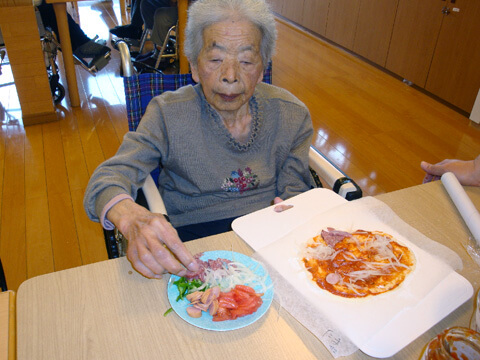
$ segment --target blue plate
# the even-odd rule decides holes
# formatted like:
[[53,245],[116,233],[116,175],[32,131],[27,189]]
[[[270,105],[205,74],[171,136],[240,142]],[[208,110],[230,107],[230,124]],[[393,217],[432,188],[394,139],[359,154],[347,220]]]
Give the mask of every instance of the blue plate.
[[[215,259],[220,258],[239,262],[251,269],[259,276],[267,276],[265,283],[268,288],[262,297],[263,302],[259,309],[252,314],[237,318],[236,320],[230,320],[218,322],[214,322],[211,315],[203,311],[201,318],[192,318],[187,314],[186,309],[189,305],[189,301],[185,299],[176,301],[179,294],[177,287],[172,283],[180,278],[175,275],[171,276],[167,287],[168,293],[168,298],[172,308],[183,320],[193,325],[203,329],[218,331],[226,331],[233,330],[245,327],[253,323],[262,317],[267,311],[271,305],[274,296],[272,280],[262,265],[250,257],[242,254],[231,251],[211,251],[203,253],[201,260]],[[260,287],[254,287],[256,292],[261,292]]]

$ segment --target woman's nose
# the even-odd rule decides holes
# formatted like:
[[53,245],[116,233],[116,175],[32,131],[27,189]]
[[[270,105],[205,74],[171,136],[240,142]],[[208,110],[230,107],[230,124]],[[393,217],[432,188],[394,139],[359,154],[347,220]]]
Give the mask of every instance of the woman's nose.
[[222,82],[229,83],[234,83],[238,81],[238,63],[234,61],[225,61],[222,65]]

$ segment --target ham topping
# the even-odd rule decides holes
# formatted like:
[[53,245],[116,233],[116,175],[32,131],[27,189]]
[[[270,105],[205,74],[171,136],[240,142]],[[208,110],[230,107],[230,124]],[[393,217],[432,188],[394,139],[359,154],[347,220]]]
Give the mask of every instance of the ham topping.
[[321,235],[324,240],[327,244],[329,246],[333,248],[337,243],[342,241],[345,237],[350,237],[351,235],[350,233],[343,231],[333,229],[335,228],[328,227],[327,230],[322,230]]
[[195,272],[189,271],[186,273],[185,278],[189,280],[194,279],[198,279],[203,282],[205,282],[205,277],[206,269],[209,269],[213,271],[218,270],[223,268],[225,264],[233,263],[232,261],[225,259],[217,258],[219,259],[210,259],[206,261],[199,260],[204,253],[199,253],[194,256],[195,260],[199,266],[199,270]]

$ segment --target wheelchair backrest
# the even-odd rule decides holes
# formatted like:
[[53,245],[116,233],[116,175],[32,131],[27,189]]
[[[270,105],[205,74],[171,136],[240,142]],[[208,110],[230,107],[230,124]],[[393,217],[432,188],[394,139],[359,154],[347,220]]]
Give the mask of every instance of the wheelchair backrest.
[[[142,117],[146,110],[148,104],[152,98],[166,91],[173,91],[183,86],[196,84],[192,78],[191,74],[173,74],[146,73],[142,74],[124,77],[125,93],[128,123],[130,131],[135,131]],[[264,73],[263,82],[272,84],[272,67],[270,63]]]

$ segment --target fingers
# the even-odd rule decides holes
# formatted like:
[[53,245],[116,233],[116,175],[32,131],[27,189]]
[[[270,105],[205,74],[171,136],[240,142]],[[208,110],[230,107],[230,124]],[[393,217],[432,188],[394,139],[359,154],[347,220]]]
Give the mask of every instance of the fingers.
[[[166,246],[169,250],[169,255],[174,255],[170,257],[178,264],[177,258],[184,266],[187,269],[194,272],[199,270],[199,266],[193,256],[188,250],[184,244],[179,238],[176,231],[172,226],[173,233],[172,231],[168,231],[164,233],[162,238]],[[183,267],[174,273],[181,276],[186,273],[185,269]],[[170,269],[166,265],[167,270]]]
[[127,256],[133,267],[144,276],[151,278],[161,278],[162,274],[166,272],[183,276],[186,272],[185,268],[179,263],[168,249],[162,245],[159,241],[155,241],[148,244],[148,246],[144,246],[144,243],[138,241],[131,244],[129,242],[129,247],[127,251]]
[[[153,214],[145,208],[131,201],[123,201],[114,205],[109,211],[107,215],[109,220],[113,222],[122,233],[128,240],[127,257],[135,269],[143,275],[147,277],[160,277],[166,271],[175,274],[187,273],[184,266],[189,266],[195,268],[193,256],[188,251],[179,238],[176,231],[163,215],[159,214]],[[178,258],[175,257],[164,245],[174,249],[174,253]],[[178,260],[179,258],[183,265]]]
[[[422,161],[420,165],[423,170],[427,173],[427,176],[440,176],[447,172],[448,170],[445,165],[449,164],[445,160],[437,164],[431,164],[424,161]],[[431,181],[435,179],[433,179],[428,180]]]
[[273,201],[274,204],[278,204],[284,201],[279,197],[275,197]]
[[187,273],[186,267],[192,271],[198,271],[198,265],[193,257],[179,238],[175,229],[160,215],[153,215],[149,218],[147,223],[143,223],[136,227],[127,236],[129,243],[127,251],[127,256],[133,267],[144,276],[151,278],[161,278],[162,273],[166,272],[182,276]]
[[426,183],[438,180],[440,179],[440,177],[435,175],[428,174],[424,177],[423,182],[424,183]]
[[293,205],[287,204],[279,204],[274,207],[274,211],[280,213],[278,212],[282,212],[291,208],[293,208]]
[[431,165],[431,164],[424,161],[421,161],[420,167],[423,168],[421,169],[428,173],[428,170]]
[[136,271],[137,271],[144,276],[148,278],[158,278],[158,279],[162,278],[162,273],[164,273],[164,270],[159,270],[157,267],[157,272],[154,272],[141,261],[136,247],[129,244],[127,252],[127,258],[130,262]]

